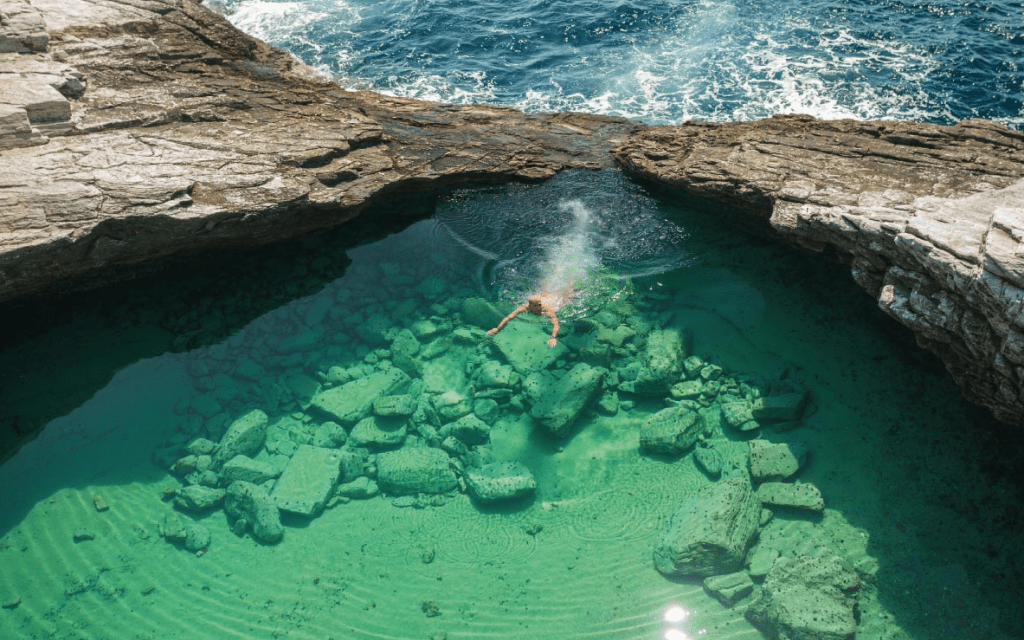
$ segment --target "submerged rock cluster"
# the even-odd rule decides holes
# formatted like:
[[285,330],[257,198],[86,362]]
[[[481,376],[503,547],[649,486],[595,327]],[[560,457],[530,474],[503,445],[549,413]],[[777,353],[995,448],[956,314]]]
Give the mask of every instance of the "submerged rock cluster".
[[[179,511],[198,515],[223,507],[236,532],[270,544],[283,539],[281,512],[309,519],[340,503],[384,494],[401,506],[438,504],[461,491],[482,505],[532,496],[537,484],[526,465],[496,456],[490,440],[496,424],[528,418],[536,429],[555,442],[569,438],[590,415],[614,416],[635,430],[639,449],[653,455],[680,455],[695,449],[697,462],[713,478],[729,473],[716,446],[727,429],[741,436],[769,423],[782,430],[796,426],[809,400],[806,392],[791,381],[776,381],[770,386],[750,377],[736,376],[690,352],[688,331],[674,322],[672,311],[639,310],[630,299],[641,299],[642,293],[622,294],[595,314],[566,324],[555,348],[548,347],[545,320],[529,316],[518,318],[492,337],[486,333],[504,314],[470,288],[429,274],[434,265],[383,264],[354,266],[349,275],[315,295],[277,310],[217,346],[191,351],[188,366],[197,394],[179,404],[182,422],[178,436],[155,453],[155,459],[182,482],[167,494]],[[758,478],[776,480],[788,477],[790,460],[768,449],[759,454]],[[169,540],[184,541],[182,528],[171,522]]]

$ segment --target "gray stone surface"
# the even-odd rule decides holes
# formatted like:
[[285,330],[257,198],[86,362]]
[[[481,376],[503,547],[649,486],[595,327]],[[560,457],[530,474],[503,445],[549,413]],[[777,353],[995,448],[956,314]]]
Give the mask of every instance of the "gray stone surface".
[[280,521],[280,513],[278,508],[267,491],[260,486],[242,481],[236,481],[229,486],[226,492],[224,503],[225,512],[236,521],[242,521],[245,527],[250,528],[255,539],[266,544],[273,544],[279,542],[283,537],[284,529]]
[[856,572],[833,555],[822,557],[780,558],[776,560],[759,593],[745,612],[747,619],[773,637],[783,637],[789,640],[851,640],[856,636],[857,625],[855,611],[860,580]]
[[495,462],[476,468],[468,469],[465,474],[467,490],[472,497],[483,503],[490,503],[519,498],[533,494],[536,488],[536,482],[532,474],[526,466],[518,462]]
[[640,430],[640,449],[653,453],[661,453],[674,455],[684,453],[691,448],[705,429],[704,419],[697,411],[685,406],[673,406],[662,410],[648,417],[642,424]]
[[578,363],[560,379],[542,393],[537,403],[532,407],[530,415],[554,437],[563,438],[569,435],[574,424],[580,415],[596,398],[600,394],[603,380],[607,370],[582,363]]
[[219,446],[213,457],[214,467],[219,469],[225,462],[238,455],[253,456],[262,446],[266,437],[268,421],[268,415],[260,409],[254,409],[233,421],[222,438]]
[[720,481],[699,490],[683,500],[674,512],[654,550],[654,563],[658,571],[668,576],[705,577],[733,572],[742,567],[746,554],[759,528],[761,505],[745,476]]
[[340,453],[336,450],[303,445],[298,449],[274,486],[270,495],[273,502],[280,510],[305,516],[315,516],[319,515],[336,488],[340,475]]
[[407,448],[379,454],[377,460],[377,481],[384,492],[397,495],[425,493],[431,494],[445,493],[456,488],[458,481],[451,467],[451,459],[443,450],[431,448]]
[[780,422],[797,420],[802,416],[810,395],[806,392],[775,395],[759,398],[752,403],[751,411],[755,420],[768,422]]
[[682,191],[727,202],[763,224],[765,231],[817,251],[831,248],[848,260],[853,278],[891,316],[914,331],[918,343],[938,355],[969,399],[990,408],[1000,420],[1024,427],[1024,352],[1015,348],[1024,332],[1024,272],[1020,258],[1024,253],[1024,134],[985,120],[965,120],[953,126],[887,121],[820,120],[792,115],[745,123],[692,123],[641,130],[614,152],[622,167],[631,174]]

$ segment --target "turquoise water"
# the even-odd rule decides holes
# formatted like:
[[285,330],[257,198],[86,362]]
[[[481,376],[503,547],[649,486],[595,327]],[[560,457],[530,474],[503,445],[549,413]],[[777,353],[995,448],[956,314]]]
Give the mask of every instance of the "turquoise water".
[[[463,190],[371,212],[400,227],[424,211],[400,232],[354,246],[376,230],[353,227],[298,243],[181,266],[48,310],[48,321],[29,319],[0,355],[4,417],[50,421],[43,432],[0,468],[0,637],[104,638],[762,638],[741,613],[750,596],[729,608],[706,593],[698,579],[669,579],[654,570],[651,553],[678,502],[716,480],[695,462],[693,449],[672,456],[639,449],[644,422],[670,403],[692,402],[706,420],[705,439],[723,458],[726,476],[747,465],[747,439],[807,444],[811,457],[795,478],[820,488],[826,504],[822,514],[779,508],[757,543],[790,554],[837,554],[861,578],[858,639],[1018,638],[1024,628],[1016,594],[1020,579],[1019,532],[1019,458],[998,427],[960,399],[949,378],[834,265],[772,243],[754,242],[721,224],[730,213],[703,202],[667,203],[611,173],[572,173],[538,186]],[[287,466],[303,444],[352,451],[357,439],[380,458],[359,474],[381,480],[386,451],[453,448],[432,435],[467,410],[488,426],[485,442],[453,455],[468,470],[489,460],[520,463],[536,482],[531,496],[487,505],[458,488],[428,495],[331,493],[325,509],[316,517],[283,514],[283,540],[265,544],[219,505],[203,512],[175,506],[175,493],[203,478],[178,461],[198,437],[218,442],[232,422],[256,409],[267,414],[267,434],[251,457],[272,467]],[[381,445],[399,426],[385,421],[374,435],[346,423],[343,447],[317,399],[334,388],[400,371],[409,379],[393,391],[430,404],[441,417],[403,420],[404,442]],[[667,390],[635,394],[638,366],[653,335],[675,334],[716,378],[688,399]],[[599,394],[564,436],[555,439],[531,412],[580,363],[606,371]],[[550,321],[526,313],[489,338],[484,330],[545,280],[569,269],[574,286],[555,350],[546,347]],[[806,392],[811,399],[796,422],[765,421],[744,433],[714,416],[730,400]],[[173,521],[204,527],[210,538],[192,550],[169,534]],[[677,370],[672,381],[702,379]]]

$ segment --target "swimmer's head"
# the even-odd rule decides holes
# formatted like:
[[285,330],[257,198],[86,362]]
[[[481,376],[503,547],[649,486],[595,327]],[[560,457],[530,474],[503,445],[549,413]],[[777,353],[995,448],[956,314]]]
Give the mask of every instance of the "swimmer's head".
[[542,301],[540,295],[531,295],[528,299],[527,303],[528,307],[527,310],[532,313],[536,314],[540,314],[542,310]]

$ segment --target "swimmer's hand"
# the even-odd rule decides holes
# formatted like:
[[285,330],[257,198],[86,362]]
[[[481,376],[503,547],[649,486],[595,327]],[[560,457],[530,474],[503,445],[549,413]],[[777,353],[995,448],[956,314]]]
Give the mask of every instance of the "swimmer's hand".
[[499,330],[500,329],[496,327],[491,329],[487,331],[487,335],[492,336],[496,334]]
[[550,338],[547,342],[547,344],[549,348],[553,348],[556,346],[557,342],[558,341],[554,338]]

